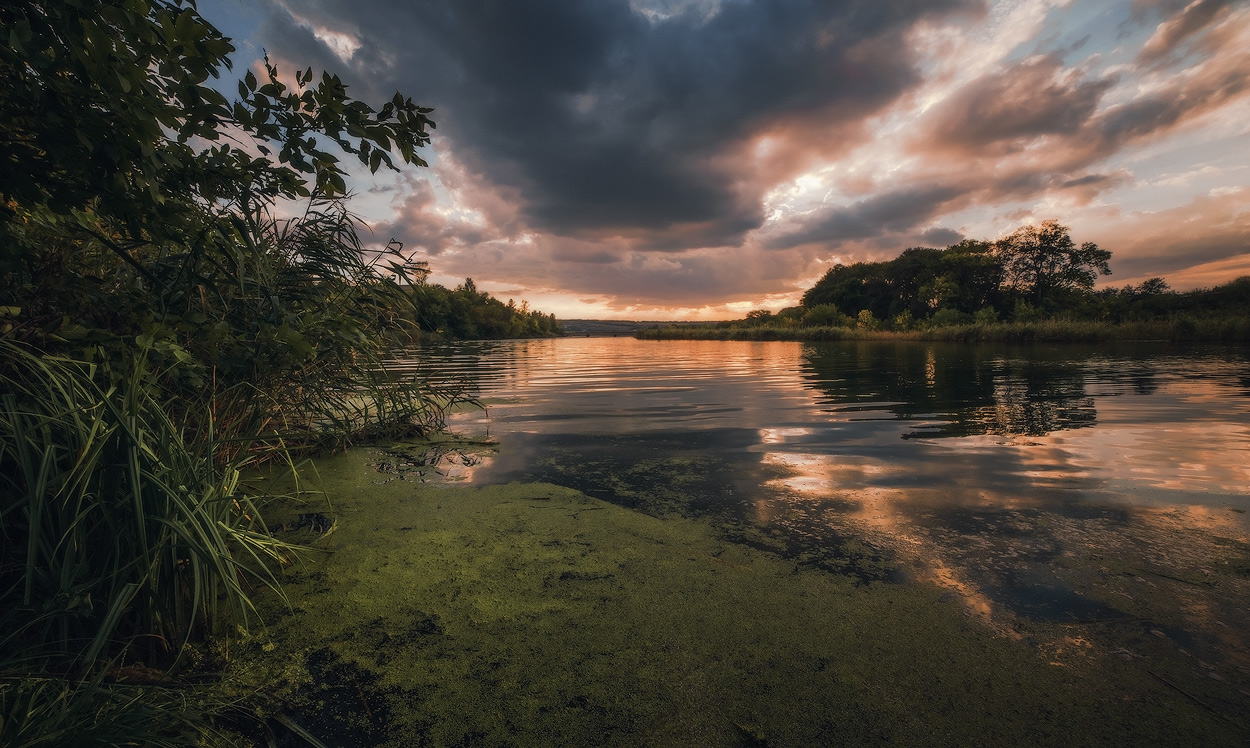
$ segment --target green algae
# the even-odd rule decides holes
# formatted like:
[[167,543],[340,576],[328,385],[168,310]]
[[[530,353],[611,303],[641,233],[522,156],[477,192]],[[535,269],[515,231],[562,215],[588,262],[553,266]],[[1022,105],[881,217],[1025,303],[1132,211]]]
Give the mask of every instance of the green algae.
[[533,483],[479,488],[408,480],[378,481],[386,453],[356,451],[318,463],[321,487],[335,497],[336,531],[288,577],[289,611],[274,600],[267,612],[273,644],[238,653],[239,667],[268,678],[296,720],[330,744],[403,746],[1064,745],[1242,745],[1245,724],[1215,711],[1163,674],[1152,675],[1122,658],[1090,655],[1055,666],[1050,654],[998,635],[925,585],[871,584],[734,541],[705,519],[670,515],[655,517],[550,484]]

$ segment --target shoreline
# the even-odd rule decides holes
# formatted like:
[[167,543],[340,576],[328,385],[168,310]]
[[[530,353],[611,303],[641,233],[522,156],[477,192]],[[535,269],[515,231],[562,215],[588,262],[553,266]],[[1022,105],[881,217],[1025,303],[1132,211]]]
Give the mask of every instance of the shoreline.
[[650,340],[740,340],[817,342],[821,341],[864,340],[948,342],[1065,342],[1080,343],[1103,342],[1168,342],[1173,343],[1250,341],[1250,318],[1199,320],[1185,318],[1163,322],[1110,323],[1060,320],[959,325],[920,330],[888,330],[842,327],[809,327],[778,325],[743,325],[736,323],[714,323],[696,326],[643,327],[634,333],[635,338]]

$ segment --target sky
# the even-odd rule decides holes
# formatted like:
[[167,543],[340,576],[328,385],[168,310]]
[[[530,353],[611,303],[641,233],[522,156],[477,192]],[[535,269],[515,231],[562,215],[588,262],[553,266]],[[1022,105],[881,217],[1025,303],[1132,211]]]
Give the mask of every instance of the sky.
[[479,289],[565,318],[677,320],[740,318],[749,310],[790,307],[834,264],[891,259],[910,246],[944,247],[965,238],[993,240],[1027,224],[1058,218],[1078,244],[1089,240],[1112,252],[1112,275],[1101,284],[1120,286],[1160,275],[1178,290],[1216,285],[1250,273],[1250,2],[1219,0],[512,0],[199,0],[201,14],[234,40],[237,76],[267,53],[285,72],[310,67],[339,74],[354,97],[379,106],[397,91],[434,110],[433,144],[422,154],[430,166],[374,175],[354,167],[352,207],[367,224],[370,244],[399,240],[414,259],[429,261],[435,281],[452,287],[471,276]]

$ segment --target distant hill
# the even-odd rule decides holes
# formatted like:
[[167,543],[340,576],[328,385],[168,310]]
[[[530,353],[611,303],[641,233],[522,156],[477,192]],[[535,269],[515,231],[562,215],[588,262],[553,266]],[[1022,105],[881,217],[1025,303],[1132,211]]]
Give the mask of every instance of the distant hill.
[[638,329],[650,327],[689,326],[700,324],[693,322],[641,321],[619,320],[601,320],[569,319],[571,320],[559,320],[565,336],[580,337],[595,337],[632,336]]

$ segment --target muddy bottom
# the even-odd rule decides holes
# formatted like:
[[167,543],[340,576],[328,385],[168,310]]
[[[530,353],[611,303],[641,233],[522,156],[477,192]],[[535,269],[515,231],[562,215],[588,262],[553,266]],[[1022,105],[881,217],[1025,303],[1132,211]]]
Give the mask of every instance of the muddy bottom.
[[[969,513],[965,521],[1018,524],[1013,547],[986,552],[964,542],[973,532],[942,538],[949,521],[894,537],[855,512],[857,497],[846,496],[815,507],[772,498],[773,527],[839,518],[836,529],[850,552],[807,558],[763,524],[727,524],[710,517],[666,511],[656,516],[544,482],[478,487],[433,481],[416,462],[392,472],[395,456],[361,450],[318,463],[318,475],[333,502],[289,508],[292,516],[319,511],[335,517],[336,527],[289,577],[290,611],[271,600],[265,611],[270,640],[258,636],[239,656],[240,667],[269,675],[268,690],[284,694],[293,715],[329,745],[441,746],[1244,745],[1249,738],[1243,630],[1221,622],[1244,622],[1248,562],[1243,539],[1224,537],[1218,526],[1195,530],[1191,519],[1160,514],[1149,523],[1110,516],[1068,520],[1024,512],[1012,517]],[[1035,615],[1013,615],[999,598],[1039,580],[1032,588],[1089,600],[1080,620],[1047,614],[1043,598]],[[638,500],[670,504],[676,497],[651,491],[637,479]],[[859,560],[842,569],[838,560],[856,554]]]

